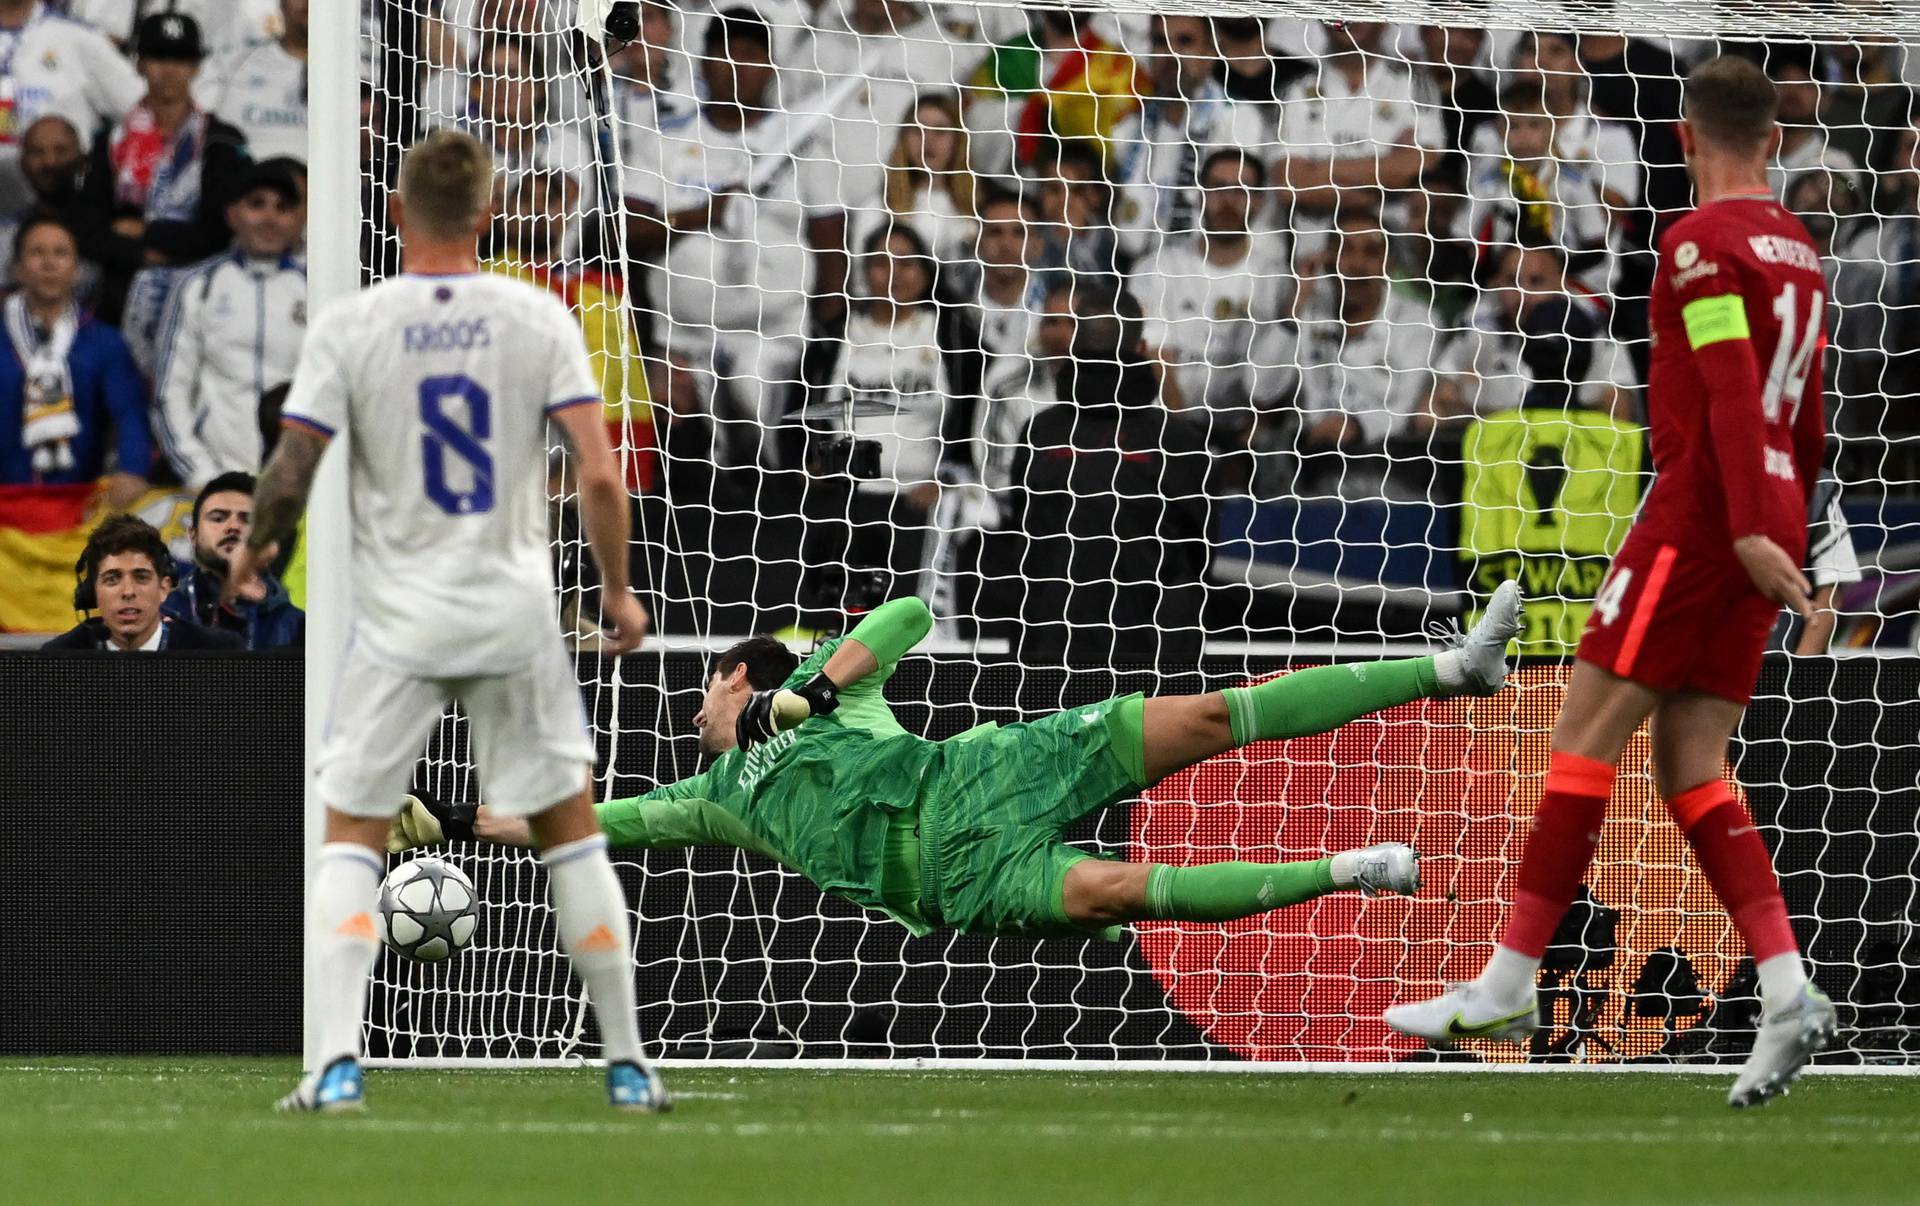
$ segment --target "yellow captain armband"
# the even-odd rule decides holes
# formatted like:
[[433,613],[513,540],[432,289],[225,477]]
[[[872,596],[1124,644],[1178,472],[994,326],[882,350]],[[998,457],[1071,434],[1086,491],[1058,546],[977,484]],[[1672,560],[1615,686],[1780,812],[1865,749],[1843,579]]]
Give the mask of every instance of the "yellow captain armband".
[[1683,307],[1682,314],[1690,345],[1695,351],[1721,341],[1750,339],[1750,329],[1742,297],[1736,294],[1722,294],[1694,300]]

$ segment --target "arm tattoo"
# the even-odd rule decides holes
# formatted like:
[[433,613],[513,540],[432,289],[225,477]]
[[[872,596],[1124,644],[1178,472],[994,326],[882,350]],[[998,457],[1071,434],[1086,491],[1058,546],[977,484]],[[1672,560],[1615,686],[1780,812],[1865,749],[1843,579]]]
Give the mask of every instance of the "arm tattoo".
[[329,442],[325,437],[305,428],[289,425],[283,429],[274,452],[257,480],[254,500],[253,521],[247,542],[249,549],[259,552],[272,544],[281,543],[291,536],[305,507],[317,465]]

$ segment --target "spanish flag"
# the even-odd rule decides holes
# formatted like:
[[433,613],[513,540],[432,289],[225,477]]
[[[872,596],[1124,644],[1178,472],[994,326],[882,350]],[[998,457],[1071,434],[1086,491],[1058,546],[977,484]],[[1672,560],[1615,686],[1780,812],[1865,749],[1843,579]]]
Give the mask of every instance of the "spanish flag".
[[1017,162],[1031,162],[1044,139],[1095,139],[1104,146],[1118,122],[1137,108],[1148,87],[1134,60],[1120,49],[1109,45],[1087,30],[1075,48],[1049,58],[1029,34],[996,47],[980,65],[969,85],[976,91],[1003,94],[1019,106],[1014,122]]
[[86,543],[97,486],[93,482],[62,485],[0,485],[0,632],[60,632],[72,626],[77,618],[71,601],[75,583],[75,564]]
[[[72,602],[75,583],[75,566],[93,527],[106,515],[105,489],[100,482],[54,485],[0,485],[0,632],[57,633],[72,627],[78,617]],[[177,554],[190,547],[186,531],[192,499],[171,489],[155,488],[124,509],[154,524]]]

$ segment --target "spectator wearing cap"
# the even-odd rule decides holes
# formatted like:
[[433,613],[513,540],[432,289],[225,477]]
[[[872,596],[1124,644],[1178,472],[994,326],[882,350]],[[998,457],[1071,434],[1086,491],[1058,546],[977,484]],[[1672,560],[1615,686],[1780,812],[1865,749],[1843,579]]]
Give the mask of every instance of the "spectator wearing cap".
[[179,568],[177,581],[162,607],[163,614],[238,636],[249,651],[300,645],[304,642],[304,613],[293,604],[278,577],[265,571],[232,603],[223,605],[221,595],[231,556],[247,538],[251,525],[255,478],[250,474],[231,471],[212,479],[198,492],[191,515],[192,564]]
[[88,482],[105,476],[110,506],[128,506],[146,490],[151,458],[144,384],[118,331],[81,310],[74,299],[79,260],[73,233],[56,217],[38,214],[23,223],[15,239],[14,276],[18,288],[0,307],[4,338],[0,340],[0,484],[58,484]]
[[97,136],[83,192],[83,206],[95,228],[87,232],[90,256],[103,264],[102,287],[94,309],[106,319],[117,322],[124,308],[128,282],[143,265],[188,265],[220,250],[230,238],[224,214],[247,159],[241,132],[196,106],[191,89],[205,55],[200,30],[191,17],[174,12],[147,16],[139,25],[136,66],[148,85],[146,95]]
[[212,54],[222,55],[248,42],[267,36],[273,26],[277,0],[61,0],[61,5],[73,17],[105,35],[114,45],[132,51],[141,18],[159,13],[177,13],[192,17],[199,25],[208,48]]
[[61,114],[83,135],[125,113],[142,95],[139,77],[113,44],[94,28],[62,15],[43,0],[0,0],[0,98],[0,170],[0,210],[12,212],[28,200],[20,165],[20,143],[25,131],[46,114]]
[[309,158],[307,102],[309,0],[280,0],[280,35],[251,41],[211,61],[196,83],[195,94],[202,107],[228,121],[241,131],[253,156],[260,159],[285,156],[305,161]]
[[240,648],[240,638],[162,613],[162,607],[177,577],[174,561],[158,530],[132,515],[119,514],[108,517],[92,532],[76,566],[75,609],[81,612],[99,612],[41,647],[48,651],[156,652],[190,650],[232,650]]
[[176,473],[189,488],[198,488],[223,472],[257,468],[263,455],[257,417],[262,395],[292,378],[306,327],[306,266],[297,249],[307,215],[299,184],[289,160],[270,160],[251,169],[226,216],[235,234],[233,247],[183,273],[174,285],[156,344],[155,389],[159,436]]

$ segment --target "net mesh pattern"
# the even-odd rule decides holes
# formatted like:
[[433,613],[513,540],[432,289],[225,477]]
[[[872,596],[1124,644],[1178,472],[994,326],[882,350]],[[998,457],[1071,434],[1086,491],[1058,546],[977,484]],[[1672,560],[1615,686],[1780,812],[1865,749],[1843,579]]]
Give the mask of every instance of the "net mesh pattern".
[[[885,597],[916,592],[935,611],[935,636],[888,689],[908,728],[935,738],[1138,690],[1211,690],[1296,664],[1423,650],[1432,624],[1468,619],[1498,580],[1520,577],[1531,603],[1521,652],[1542,658],[1498,701],[1410,706],[1339,732],[1215,759],[1073,833],[1092,852],[1175,863],[1307,857],[1367,841],[1410,840],[1428,857],[1428,889],[1412,902],[1335,897],[1229,926],[1142,925],[1121,944],[936,935],[917,940],[760,859],[728,850],[616,852],[633,901],[643,1034],[671,1053],[1381,1061],[1418,1055],[1379,1023],[1380,1009],[1477,970],[1505,908],[1572,650],[1653,470],[1646,448],[1647,307],[1659,234],[1692,203],[1675,127],[1685,71],[1716,52],[1752,56],[1776,80],[1784,139],[1768,185],[1825,257],[1830,473],[1810,511],[1815,581],[1833,588],[1835,663],[1770,658],[1730,769],[1774,850],[1817,977],[1848,1013],[1841,1060],[1911,1060],[1920,1005],[1914,834],[1892,803],[1920,771],[1912,667],[1920,511],[1920,8],[1911,3],[1358,4],[1098,3],[1057,10],[879,0],[643,5],[631,45],[582,35],[573,2],[375,0],[366,14],[362,270],[370,281],[400,268],[386,203],[403,146],[431,128],[466,128],[494,147],[498,180],[485,266],[550,287],[579,314],[634,502],[633,574],[655,620],[654,653],[613,664],[594,657],[599,591],[557,444],[551,474],[561,613],[600,750],[596,790],[628,796],[697,769],[689,727],[711,653],[739,635],[772,630],[802,649]],[[1753,967],[1652,788],[1644,732],[1627,752],[1594,874],[1547,962],[1554,1023],[1526,1054],[1536,1059],[1738,1058],[1754,1022]],[[456,848],[487,903],[477,946],[443,968],[382,959],[370,1018],[370,1050],[402,1058],[593,1056],[598,1044],[556,945],[541,872],[522,851]],[[422,785],[448,799],[482,799],[458,713],[449,713],[421,770]]]

